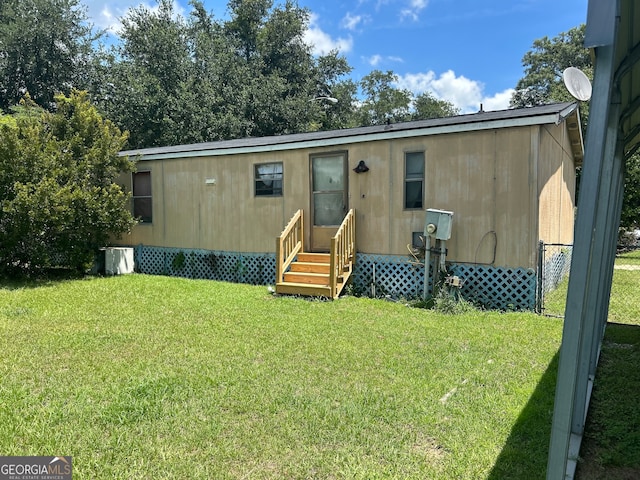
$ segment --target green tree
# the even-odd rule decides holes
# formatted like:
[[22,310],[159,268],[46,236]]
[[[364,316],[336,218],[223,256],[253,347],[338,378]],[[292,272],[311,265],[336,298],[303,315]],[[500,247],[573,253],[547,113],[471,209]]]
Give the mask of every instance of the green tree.
[[640,228],[640,154],[636,153],[626,160],[624,187],[624,193],[623,206],[621,214],[620,226],[624,230],[630,231],[634,229]]
[[393,123],[414,120],[421,120],[451,116],[459,114],[459,110],[454,105],[447,101],[438,99],[428,91],[415,96],[411,91],[396,87],[398,76],[392,71],[383,72],[378,70],[374,70],[360,80],[359,86],[364,98],[357,108],[357,117],[360,125],[380,125],[391,122]]
[[437,99],[434,95],[429,92],[425,92],[415,97],[413,103],[413,111],[411,115],[412,120],[421,120],[446,117],[454,116],[460,114],[460,110],[454,106],[451,102]]
[[58,94],[54,99],[58,107],[55,113],[46,112],[28,101],[23,102],[11,122],[0,122],[0,274],[7,275],[22,272],[40,271],[57,265],[82,270],[90,266],[99,247],[105,245],[110,237],[128,231],[134,222],[128,207],[130,199],[114,181],[120,173],[132,171],[134,163],[118,155],[127,139],[110,121],[103,120],[95,108],[89,104],[86,94],[74,91],[69,98]]
[[[334,56],[315,58],[303,38],[309,16],[308,12],[290,1],[274,7],[270,0],[231,1],[229,5],[230,19],[218,22],[204,7],[200,0],[191,0],[192,10],[187,20],[175,14],[171,0],[160,0],[157,11],[142,6],[129,11],[123,20],[122,43],[110,52],[102,52],[96,65],[92,93],[101,110],[122,128],[130,131],[130,147],[137,148],[245,137],[303,132],[338,124],[342,121],[343,112],[334,106],[321,105],[311,100],[321,93],[320,86],[337,84],[348,67],[344,59]],[[352,105],[351,100],[341,105]]]
[[[309,130],[328,130],[360,126],[357,117],[356,99],[358,91],[358,85],[348,76],[352,70],[345,57],[340,55],[335,50],[317,59],[317,75],[315,97],[319,99],[312,101],[310,107],[315,110],[312,113],[312,124]],[[333,103],[323,98],[334,98],[338,101]]]
[[188,86],[182,92],[181,101],[190,108],[184,110],[183,118],[185,124],[190,126],[190,136],[182,143],[191,142],[220,140],[240,137],[247,130],[243,104],[244,100],[243,85],[249,74],[245,66],[235,60],[235,55],[224,35],[221,24],[215,21],[213,15],[206,11],[201,1],[191,1],[193,7],[188,24],[193,67]]
[[249,72],[242,87],[245,124],[247,128],[243,136],[261,136],[303,132],[309,130],[318,111],[309,104],[317,94],[318,70],[310,47],[303,40],[303,35],[309,20],[309,12],[290,1],[274,7],[270,0],[231,0],[229,4],[231,18],[224,26],[224,31],[236,55],[236,62]]
[[168,145],[189,142],[190,125],[184,122],[190,117],[184,113],[192,106],[184,101],[192,74],[192,64],[188,42],[187,26],[183,18],[176,16],[172,0],[160,0],[156,12],[145,6],[130,9],[122,20],[121,43],[105,58],[106,66],[99,81],[92,88],[96,102],[109,118],[122,128],[130,131],[130,147],[147,147]]
[[405,89],[399,89],[394,86],[398,79],[397,75],[391,71],[383,72],[379,70],[374,70],[362,78],[359,85],[364,97],[359,109],[359,116],[361,125],[381,125],[390,122],[401,122],[410,119],[410,105],[412,98],[411,92]]
[[585,25],[581,25],[550,39],[546,36],[534,41],[532,50],[525,54],[522,61],[526,74],[517,83],[514,94],[510,102],[512,107],[519,108],[541,105],[546,103],[572,101],[573,99],[564,86],[562,74],[565,69],[571,66],[578,68],[585,72],[589,78],[592,78],[593,69],[589,51],[584,46]]
[[91,62],[93,48],[92,43],[99,35],[92,32],[91,26],[87,24],[86,10],[75,0],[1,0],[0,5],[0,108],[6,112],[27,93],[36,104],[50,110],[55,108],[54,95],[59,92],[69,93],[72,88],[86,88],[85,74]]
[[[511,100],[511,107],[526,107],[555,102],[574,101],[563,83],[562,74],[565,69],[571,66],[581,69],[589,78],[593,78],[593,67],[590,53],[584,46],[585,25],[581,25],[550,39],[546,37],[535,41],[532,50],[526,53],[522,60],[526,75],[518,81],[515,93]],[[629,230],[640,226],[640,156],[635,154],[626,160],[624,197],[620,225],[623,230]],[[587,103],[580,103],[580,109],[583,131],[587,130],[589,112]]]

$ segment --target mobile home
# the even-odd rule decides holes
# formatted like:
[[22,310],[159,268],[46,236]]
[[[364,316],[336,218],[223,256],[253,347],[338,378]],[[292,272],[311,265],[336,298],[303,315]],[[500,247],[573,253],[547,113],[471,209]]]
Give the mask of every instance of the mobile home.
[[145,149],[121,152],[137,160],[137,172],[119,179],[132,194],[132,211],[142,221],[117,244],[134,246],[138,271],[149,273],[170,274],[274,285],[280,273],[276,264],[277,238],[300,211],[298,247],[307,252],[327,252],[348,211],[354,219],[351,281],[355,291],[410,297],[421,294],[425,274],[409,251],[425,230],[425,209],[437,209],[454,212],[450,238],[446,242],[446,262],[450,271],[466,280],[465,294],[490,305],[534,308],[539,242],[570,244],[573,240],[576,170],[582,159],[583,145],[577,103],[563,103],[530,108],[478,113],[430,120],[339,130]]

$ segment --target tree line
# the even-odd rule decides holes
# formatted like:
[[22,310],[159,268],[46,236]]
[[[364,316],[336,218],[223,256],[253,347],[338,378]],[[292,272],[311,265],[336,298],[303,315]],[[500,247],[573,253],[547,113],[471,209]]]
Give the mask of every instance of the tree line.
[[[69,94],[73,88],[88,91],[90,99],[104,116],[129,133],[128,148],[139,148],[352,127],[446,116],[459,113],[455,106],[428,93],[417,95],[394,86],[397,76],[393,72],[374,70],[357,82],[348,77],[352,69],[345,58],[336,51],[316,57],[303,39],[311,13],[290,0],[275,6],[272,0],[230,0],[228,4],[229,19],[221,20],[206,10],[201,0],[190,0],[191,11],[186,18],[176,14],[172,0],[158,0],[157,10],[142,6],[130,9],[122,19],[122,28],[113,45],[104,46],[104,34],[92,29],[80,0],[3,0],[0,11],[0,107],[6,112],[28,92],[33,102],[49,110],[55,109],[54,94]],[[335,103],[327,102],[326,97],[338,99]]]

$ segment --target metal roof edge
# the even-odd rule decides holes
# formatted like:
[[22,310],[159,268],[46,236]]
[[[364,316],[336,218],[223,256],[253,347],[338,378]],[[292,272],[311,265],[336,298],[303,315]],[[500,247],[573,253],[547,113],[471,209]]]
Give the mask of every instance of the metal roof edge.
[[579,113],[578,102],[571,102],[571,103],[567,105],[567,107],[561,110],[558,115],[559,119],[558,124],[560,123],[575,112],[579,120]]
[[120,152],[121,156],[138,157],[138,160],[158,160],[215,156],[282,151],[306,148],[337,146],[374,141],[476,131],[508,127],[528,126],[553,123],[558,124],[577,109],[577,103],[573,102],[520,109],[491,112],[483,112],[439,119],[393,124],[386,126],[364,127],[349,129],[301,134],[285,135],[278,137],[261,137],[197,144],[124,151]]

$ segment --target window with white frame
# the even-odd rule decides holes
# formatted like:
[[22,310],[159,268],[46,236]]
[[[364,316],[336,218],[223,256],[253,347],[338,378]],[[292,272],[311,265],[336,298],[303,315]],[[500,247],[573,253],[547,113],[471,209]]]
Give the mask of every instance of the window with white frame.
[[132,182],[133,216],[142,223],[152,223],[152,206],[151,183],[151,171],[141,171],[139,172],[134,172],[132,176]]
[[273,162],[273,163],[254,164],[254,174],[255,196],[282,196],[283,192],[283,166],[282,162]]
[[405,170],[404,193],[404,209],[419,209],[423,208],[425,168],[425,155],[423,151],[418,152],[405,152]]

